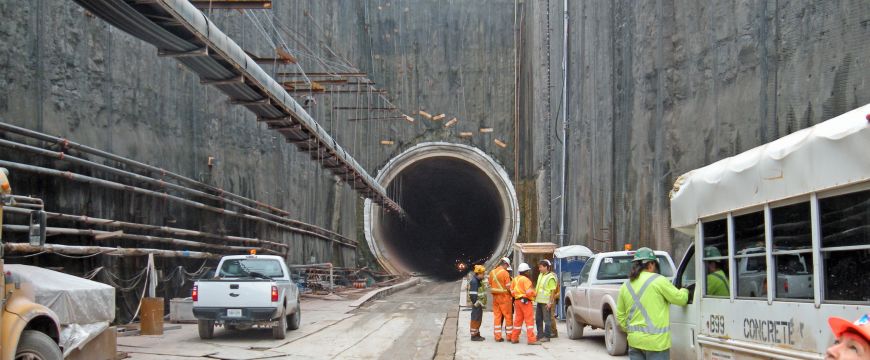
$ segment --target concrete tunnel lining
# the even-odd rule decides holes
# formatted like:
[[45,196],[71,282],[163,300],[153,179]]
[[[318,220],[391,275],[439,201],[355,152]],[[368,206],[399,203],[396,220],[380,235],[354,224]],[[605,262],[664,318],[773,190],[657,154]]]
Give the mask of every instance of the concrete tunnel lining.
[[379,172],[376,179],[405,210],[408,215],[406,219],[401,219],[383,210],[377,205],[366,199],[364,213],[365,235],[368,246],[380,264],[391,273],[415,272],[445,280],[452,280],[464,275],[454,267],[458,261],[468,264],[484,260],[489,267],[508,253],[516,241],[519,229],[519,208],[515,190],[507,174],[501,166],[481,150],[467,145],[442,142],[431,142],[416,145],[390,160]]

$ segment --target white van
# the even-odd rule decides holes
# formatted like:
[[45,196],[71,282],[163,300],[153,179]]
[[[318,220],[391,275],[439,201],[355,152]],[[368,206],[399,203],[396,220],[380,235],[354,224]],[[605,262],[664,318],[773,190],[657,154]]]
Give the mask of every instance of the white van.
[[[870,152],[870,104],[835,118],[735,156],[687,173],[678,179],[671,194],[672,227],[695,239],[680,264],[674,282],[676,286],[694,289],[687,307],[671,307],[672,359],[820,359],[834,340],[826,320],[833,315],[852,320],[870,312]],[[727,297],[719,288],[717,296],[706,293],[706,273],[722,269],[726,277]],[[721,273],[709,275],[722,278]]]

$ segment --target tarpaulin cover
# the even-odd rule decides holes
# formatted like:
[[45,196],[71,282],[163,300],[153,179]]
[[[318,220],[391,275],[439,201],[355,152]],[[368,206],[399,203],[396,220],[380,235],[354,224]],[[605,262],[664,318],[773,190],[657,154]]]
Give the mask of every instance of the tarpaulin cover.
[[766,144],[687,173],[678,178],[671,193],[671,211],[672,227],[689,233],[700,218],[723,214],[730,211],[854,183],[870,180],[870,157],[867,150],[870,146],[870,103],[817,125],[793,133]]
[[581,245],[571,245],[558,248],[554,251],[554,258],[579,257],[592,257],[594,254],[589,248]]
[[4,269],[20,277],[21,281],[28,283],[33,287],[36,303],[46,306],[56,313],[62,325],[75,324],[80,325],[114,321],[115,315],[115,289],[108,285],[74,276],[34,266],[6,264]]

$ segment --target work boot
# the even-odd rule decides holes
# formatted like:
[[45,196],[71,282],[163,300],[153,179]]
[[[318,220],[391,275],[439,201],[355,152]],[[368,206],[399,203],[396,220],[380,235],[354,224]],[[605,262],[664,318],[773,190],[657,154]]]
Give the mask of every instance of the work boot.
[[543,343],[544,342],[548,342],[551,340],[547,337],[541,337],[543,338],[539,338],[538,341],[539,342]]
[[502,338],[496,338],[495,341],[498,342],[502,342],[505,340]]
[[519,340],[511,340],[511,343],[514,344],[518,344],[519,342]]
[[485,339],[484,337],[477,335],[471,337],[471,341],[484,341]]
[[541,345],[541,342],[537,341],[532,341],[534,342],[529,342],[528,345]]

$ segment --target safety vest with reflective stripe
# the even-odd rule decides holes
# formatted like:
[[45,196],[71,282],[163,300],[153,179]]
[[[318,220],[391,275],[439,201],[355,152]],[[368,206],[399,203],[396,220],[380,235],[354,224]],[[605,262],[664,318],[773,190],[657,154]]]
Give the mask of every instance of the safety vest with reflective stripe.
[[500,267],[497,267],[490,272],[489,278],[491,293],[495,295],[502,294],[509,294],[508,286],[510,286],[510,276],[506,270]]
[[628,345],[634,348],[650,351],[662,351],[671,348],[671,336],[669,326],[669,304],[685,306],[688,300],[688,290],[675,288],[667,279],[661,275],[644,271],[633,281],[624,283],[620,288],[617,304],[616,318],[620,326],[628,332]]
[[532,284],[531,280],[524,276],[520,275],[513,279],[511,286],[511,293],[514,299],[518,299],[525,298],[531,301],[535,301],[535,296],[536,294]]
[[476,278],[476,274],[472,273],[467,288],[467,301],[469,305],[472,305],[479,300],[481,304],[485,305],[487,302],[487,298],[485,295],[485,291],[486,289],[484,281]]
[[706,279],[707,283],[707,295],[728,297],[730,294],[729,290],[730,286],[724,271],[720,270],[708,274]]
[[545,274],[539,274],[535,289],[537,294],[536,298],[536,302],[546,304],[550,302],[551,295],[557,288],[557,280],[555,275],[552,271]]

